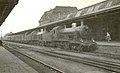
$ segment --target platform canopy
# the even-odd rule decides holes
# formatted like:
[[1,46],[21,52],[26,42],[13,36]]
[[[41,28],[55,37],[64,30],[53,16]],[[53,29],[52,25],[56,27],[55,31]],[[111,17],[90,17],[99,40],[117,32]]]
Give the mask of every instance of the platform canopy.
[[20,0],[0,0],[0,27],[10,13],[15,6],[17,3],[18,5],[18,1]]

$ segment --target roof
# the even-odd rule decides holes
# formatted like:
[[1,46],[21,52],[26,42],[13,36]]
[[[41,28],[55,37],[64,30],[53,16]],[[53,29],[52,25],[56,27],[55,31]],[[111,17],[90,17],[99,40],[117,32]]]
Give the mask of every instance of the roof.
[[10,13],[16,4],[18,4],[18,1],[20,0],[0,0],[0,27]]
[[77,7],[65,6],[56,6],[53,10],[53,12],[59,12],[62,11],[60,12],[68,11],[66,12],[71,11],[78,11]]
[[[75,13],[79,10],[75,7],[65,6],[56,6],[55,8],[45,12],[42,16],[40,20],[39,19],[39,23],[40,25],[44,25],[44,24],[56,21],[61,20],[67,18],[68,18],[68,14],[70,18],[71,17],[75,16],[74,15],[74,13]],[[72,15],[72,13],[73,13],[73,14]]]
[[80,9],[77,13],[75,17],[85,16],[86,15],[99,12],[106,10],[108,10],[118,6],[120,6],[120,0],[108,0],[101,2],[87,7]]

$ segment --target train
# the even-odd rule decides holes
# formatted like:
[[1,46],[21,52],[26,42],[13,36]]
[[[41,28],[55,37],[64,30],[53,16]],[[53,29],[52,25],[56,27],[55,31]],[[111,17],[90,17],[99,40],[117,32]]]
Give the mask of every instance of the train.
[[[5,42],[6,41],[9,41],[21,43],[33,45],[43,46],[50,47],[58,48],[66,50],[71,50],[79,52],[92,52],[98,49],[97,44],[94,40],[90,35],[90,30],[88,26],[84,24],[83,24],[79,26],[75,26],[75,24],[74,26],[70,28],[66,28],[65,26],[56,26],[51,29],[53,30],[47,31],[43,31],[43,30],[42,28],[40,32],[37,30],[28,31],[23,33],[23,32],[15,34],[11,34],[4,37]],[[74,24],[76,23],[72,23]]]

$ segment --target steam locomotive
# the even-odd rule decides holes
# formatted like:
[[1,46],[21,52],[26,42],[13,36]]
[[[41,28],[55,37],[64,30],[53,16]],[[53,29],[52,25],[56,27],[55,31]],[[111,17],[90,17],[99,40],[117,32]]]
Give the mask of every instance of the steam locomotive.
[[56,26],[58,27],[53,28],[53,30],[51,30],[52,35],[51,36],[52,41],[54,41],[53,45],[57,47],[58,46],[60,46],[62,48],[66,49],[73,50],[81,52],[83,51],[84,52],[88,52],[97,50],[97,45],[95,41],[93,39],[90,34],[90,31],[87,25],[82,25],[77,27],[73,26],[72,28],[65,28],[61,26]]
[[91,52],[97,50],[97,45],[96,43],[90,35],[89,29],[87,25],[85,25],[81,24],[83,25],[76,27],[74,24],[73,27],[69,28],[65,28],[64,26],[58,26],[54,27],[51,31],[47,32],[49,31],[45,31],[41,30],[41,32],[39,32],[36,30],[35,30],[32,32],[31,33],[27,32],[24,34],[16,34],[5,37],[6,40],[9,41],[17,42],[26,44],[35,45],[42,46],[53,47],[62,49],[67,50],[71,50],[81,52]]

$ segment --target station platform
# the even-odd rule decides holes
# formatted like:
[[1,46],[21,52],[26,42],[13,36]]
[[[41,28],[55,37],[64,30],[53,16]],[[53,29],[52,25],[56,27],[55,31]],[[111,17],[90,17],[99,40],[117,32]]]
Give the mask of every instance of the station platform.
[[120,48],[120,42],[112,41],[109,42],[105,41],[96,41],[98,45],[101,45],[106,46],[104,45],[109,46],[119,46]]
[[120,41],[109,41],[111,42],[103,41],[95,41],[97,42],[98,50],[95,51],[98,52],[103,53],[114,54],[119,54],[120,56]]
[[22,61],[11,53],[4,48],[5,47],[0,46],[0,73],[39,73],[36,71],[31,67]]

